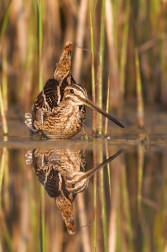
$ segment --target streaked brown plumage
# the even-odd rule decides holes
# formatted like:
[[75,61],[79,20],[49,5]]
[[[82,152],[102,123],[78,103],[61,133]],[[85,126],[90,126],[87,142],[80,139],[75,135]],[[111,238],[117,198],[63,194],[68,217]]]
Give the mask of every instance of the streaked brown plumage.
[[[69,178],[76,174],[84,174],[85,168],[85,156],[83,151],[78,149],[74,150],[69,149],[60,149],[36,149],[28,151],[26,155],[26,164],[32,164],[34,168],[35,173],[40,182],[45,188],[50,197],[54,198],[64,221],[68,230],[69,234],[75,234],[75,229],[73,213],[73,202],[76,195],[87,187],[88,180],[79,183],[79,188],[75,188],[75,184],[76,180],[75,179],[69,187],[66,183]],[[75,192],[71,192],[70,188],[71,189],[75,189]]]
[[48,137],[49,138],[70,138],[74,136],[81,131],[84,124],[85,118],[85,105],[86,105],[96,110],[117,124],[121,127],[125,127],[111,116],[99,108],[88,99],[86,90],[81,85],[77,84],[70,73],[71,62],[72,42],[67,42],[64,47],[64,49],[59,62],[54,73],[54,78],[47,81],[43,89],[38,96],[32,108],[32,113],[25,113],[25,119],[26,117],[25,123],[29,128],[35,132],[39,132]]
[[33,106],[32,110],[32,114],[28,113],[26,115],[26,120],[25,122],[28,127],[34,131],[38,131],[43,133],[46,136],[50,138],[70,138],[74,136],[79,133],[82,128],[84,124],[85,118],[85,105],[97,110],[99,112],[113,121],[121,127],[124,126],[111,116],[102,110],[94,104],[88,99],[86,90],[78,84],[70,84],[68,85],[66,78],[63,82],[61,88],[61,95],[59,104],[57,104],[58,97],[57,96],[57,87],[59,84],[55,79],[49,79],[45,86],[43,90],[38,96]]
[[70,76],[71,62],[72,47],[73,47],[71,42],[66,42],[64,46],[63,52],[60,58],[59,63],[57,63],[55,72],[54,73],[54,79],[58,81],[60,83],[62,83],[63,79],[68,76]]
[[35,173],[40,182],[45,188],[50,197],[54,198],[64,221],[68,230],[69,234],[75,234],[75,227],[73,213],[73,202],[77,194],[81,192],[86,188],[88,184],[89,178],[97,172],[101,168],[121,154],[122,150],[119,151],[99,165],[97,167],[85,172],[85,167],[86,161],[85,156],[83,151],[79,149],[74,149],[63,148],[59,149],[39,149],[29,150],[26,154],[26,164],[32,164],[34,168]]
[[46,84],[42,92],[38,96],[33,106],[32,110],[32,114],[28,113],[26,115],[26,122],[25,120],[26,125],[34,131],[38,131],[43,133],[45,135],[50,138],[70,138],[77,134],[81,129],[84,123],[85,117],[85,107],[82,102],[77,103],[75,100],[76,96],[70,92],[74,89],[76,93],[81,92],[80,90],[86,94],[86,90],[81,88],[78,84],[74,84],[68,85],[66,78],[63,82],[60,90],[61,96],[59,104],[57,103],[58,99],[56,90],[59,85],[57,81],[53,79],[49,79]]

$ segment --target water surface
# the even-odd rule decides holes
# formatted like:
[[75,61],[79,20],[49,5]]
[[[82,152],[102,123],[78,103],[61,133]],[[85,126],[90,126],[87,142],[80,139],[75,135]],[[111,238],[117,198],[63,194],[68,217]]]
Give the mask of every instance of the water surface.
[[[1,158],[0,169],[0,251],[86,251],[165,251],[167,246],[166,242],[167,202],[166,196],[167,186],[167,148],[166,144],[167,134],[150,134],[140,132],[140,134],[113,135],[107,139],[96,139],[88,141],[83,140],[41,141],[28,137],[18,137],[0,138],[0,154]],[[116,158],[99,170],[88,179],[85,174],[100,164],[120,150],[124,150]]]

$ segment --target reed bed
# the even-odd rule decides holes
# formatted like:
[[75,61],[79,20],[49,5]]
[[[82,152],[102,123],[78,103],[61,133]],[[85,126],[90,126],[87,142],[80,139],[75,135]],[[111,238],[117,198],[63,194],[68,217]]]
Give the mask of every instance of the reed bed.
[[[84,86],[92,96],[92,100],[101,107],[105,107],[109,113],[112,109],[119,118],[126,112],[126,105],[132,105],[135,110],[139,128],[144,128],[145,105],[161,105],[162,109],[167,107],[166,99],[167,91],[166,85],[167,77],[166,70],[167,62],[165,57],[167,36],[166,35],[166,18],[167,2],[154,0],[120,1],[103,0],[61,1],[49,0],[11,1],[5,0],[0,2],[0,77],[0,104],[2,127],[4,135],[8,133],[6,114],[8,110],[18,105],[22,108],[22,112],[28,111],[47,79],[51,78],[65,42],[72,41],[74,45],[74,52],[72,72],[74,78]],[[14,205],[5,195],[4,188],[10,194],[11,190],[8,186],[8,178],[4,179],[8,160],[4,162],[5,148],[1,154],[0,177],[0,193],[1,199],[0,220],[2,233],[0,237],[0,250],[9,251],[15,251],[23,246],[24,251],[56,251],[76,251],[137,251],[137,247],[143,251],[151,251],[159,246],[161,251],[166,250],[165,231],[166,216],[165,211],[165,199],[166,186],[165,179],[166,150],[162,155],[155,151],[155,156],[151,153],[147,153],[147,157],[151,159],[149,164],[144,162],[144,152],[142,144],[127,151],[104,170],[95,175],[90,187],[87,192],[88,198],[80,197],[75,208],[75,213],[79,212],[78,226],[86,225],[85,230],[82,226],[73,238],[69,237],[59,214],[49,197],[45,197],[45,190],[36,183],[33,172],[25,167],[20,171],[24,177],[16,173],[12,173],[13,178],[12,183],[15,199],[20,198],[23,204]],[[108,120],[106,119],[104,128],[102,117],[93,111],[92,129],[93,135],[108,135]],[[92,150],[94,167],[103,160],[103,148]],[[24,202],[29,206],[25,220],[17,218],[17,227],[9,208],[11,208],[14,213],[18,211],[24,216]],[[162,160],[163,164],[160,173],[163,183],[159,185],[156,177],[151,176],[151,171],[159,167]],[[23,159],[22,153],[18,151],[15,157],[10,152],[10,157],[17,161],[14,167],[10,163],[10,171],[20,164],[17,159]],[[118,148],[106,144],[106,158]],[[21,241],[18,233],[26,234],[25,240]],[[154,190],[160,188],[162,192],[161,197]],[[8,213],[12,220],[8,224]],[[147,170],[147,174],[143,174],[143,169]],[[93,220],[92,226],[87,224]],[[5,200],[2,205],[2,195]],[[29,225],[25,226],[27,218]],[[22,186],[20,191],[18,183]],[[24,241],[30,241],[29,245]],[[26,227],[29,232],[25,233]],[[92,218],[92,208],[94,213]]]
[[[166,93],[166,61],[164,57],[166,49],[166,42],[165,27],[166,21],[165,17],[166,1],[159,1],[152,4],[151,0],[145,1],[136,1],[132,4],[128,1],[122,0],[118,2],[106,0],[101,2],[96,0],[82,1],[81,2],[75,1],[72,4],[70,0],[58,2],[51,0],[44,2],[42,0],[30,1],[27,3],[6,0],[1,2],[0,6],[1,10],[0,21],[0,55],[2,64],[7,70],[4,93],[10,108],[14,104],[20,104],[25,112],[30,108],[32,103],[44,84],[48,78],[52,76],[61,51],[65,42],[70,40],[74,43],[73,71],[76,75],[79,82],[85,86],[89,93],[92,93],[92,100],[102,107],[107,97],[107,86],[109,81],[111,86],[109,97],[110,102],[108,110],[115,109],[117,114],[120,115],[119,111],[125,112],[123,109],[124,104],[136,104],[136,114],[138,114],[137,109],[138,92],[135,91],[139,85],[138,73],[140,72],[141,76],[141,99],[148,104],[161,104],[166,107],[165,95]],[[93,113],[93,132],[103,133],[102,115],[98,115],[99,121],[97,128],[95,111]],[[137,70],[136,66],[137,58],[136,49],[139,53],[140,63]],[[158,24],[154,20],[159,20]],[[82,49],[77,49],[78,45]],[[89,51],[81,50],[85,48]]]

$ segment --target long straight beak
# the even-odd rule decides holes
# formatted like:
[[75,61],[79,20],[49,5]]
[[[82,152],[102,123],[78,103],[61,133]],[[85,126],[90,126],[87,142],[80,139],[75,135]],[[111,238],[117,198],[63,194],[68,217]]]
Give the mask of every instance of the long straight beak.
[[88,99],[87,99],[84,101],[85,105],[86,105],[93,109],[94,109],[106,117],[110,120],[117,124],[119,126],[123,128],[125,127],[117,120],[109,114],[107,113],[103,110]]
[[[69,176],[66,180],[66,189],[73,193],[77,193],[83,191],[89,178],[94,175],[97,171],[107,164],[113,160],[123,152],[123,149],[120,150],[110,157],[96,167],[86,172],[78,172],[74,173],[74,175],[70,178]],[[73,188],[71,188],[72,183],[73,184],[76,186]]]

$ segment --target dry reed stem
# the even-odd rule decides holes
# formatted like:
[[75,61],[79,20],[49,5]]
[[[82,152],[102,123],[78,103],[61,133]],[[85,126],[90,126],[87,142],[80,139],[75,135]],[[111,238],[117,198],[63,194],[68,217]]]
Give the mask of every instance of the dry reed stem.
[[[111,170],[110,172],[111,167],[111,163],[108,163],[107,166],[108,179],[109,189],[110,201],[111,199],[111,189],[112,191],[111,186]],[[109,157],[109,153],[108,144],[107,140],[105,141],[105,145],[106,159],[110,158]]]
[[46,232],[45,217],[45,191],[43,186],[40,187],[41,191],[41,202],[40,217],[40,226],[41,224],[40,229],[40,250],[41,252],[45,252],[46,250]]
[[39,85],[39,91],[41,91],[43,87],[43,79],[42,62],[42,54],[43,38],[43,0],[36,0],[36,12],[37,26],[38,42],[37,47],[38,45],[38,69],[39,73],[38,77]]
[[2,123],[3,134],[6,134],[4,135],[8,134],[8,129],[6,117],[4,109],[4,105],[2,95],[2,90],[0,85],[0,109],[1,113]]
[[[96,252],[97,240],[97,173],[95,173],[93,177],[93,199],[94,203],[93,201],[94,215],[93,231],[93,243],[94,251]],[[94,148],[93,150],[93,167],[96,167],[97,165],[97,152]]]
[[5,170],[4,172],[5,168],[5,164],[6,166],[5,162],[7,153],[7,149],[5,146],[2,150],[2,154],[0,166],[0,211],[1,209],[1,205],[2,201],[1,203],[2,196],[1,194],[2,192],[2,184]]
[[110,212],[109,228],[109,239],[108,237],[109,243],[109,252],[114,252],[116,251],[116,247],[117,231],[116,227],[117,217],[117,209],[114,207],[113,207]]
[[[110,82],[109,75],[108,75],[107,90],[107,95],[106,106],[106,110],[107,114],[109,112],[110,100],[109,102],[110,90]],[[107,135],[108,127],[108,119],[106,116],[105,121],[105,125],[104,134]]]
[[[94,35],[93,24],[94,16],[96,8],[96,0],[95,0],[95,4],[92,12],[91,2],[90,1],[92,0],[88,0],[89,8],[89,15],[90,31],[90,35],[91,51],[92,56],[91,61],[91,72],[92,88],[92,100],[95,104],[96,102],[96,97],[95,80],[95,65],[94,48]],[[94,109],[92,112],[92,130],[93,136],[95,135],[96,131],[96,112]],[[93,2],[94,4],[94,1]]]
[[167,241],[164,248],[164,252],[167,252]]
[[7,80],[7,66],[6,49],[3,54],[2,61],[2,83],[0,87],[0,108],[2,120],[2,124],[3,132],[4,134],[8,134],[8,128],[7,123],[6,114],[8,107],[8,97]]
[[[102,227],[102,235],[104,246],[104,250],[105,252],[107,251],[108,243],[108,234],[107,230],[108,230],[107,224],[106,211],[106,199],[104,191],[105,190],[104,185],[105,187],[104,178],[104,171],[102,168],[99,173],[100,185],[100,195],[101,207],[101,211]],[[102,145],[99,146],[98,155],[98,162],[100,165],[103,161],[103,150]]]
[[[6,152],[5,151],[5,156],[4,165],[5,163],[4,178],[3,189],[5,193],[4,196],[4,203],[5,207],[4,210],[9,212],[10,210],[10,196],[8,191],[9,179],[9,151],[8,148]],[[7,141],[8,139],[7,135],[6,137],[5,135],[3,138],[3,141]]]
[[[117,159],[113,160],[112,165],[112,171],[111,169],[112,179],[111,181],[112,185],[112,201],[110,213],[109,226],[109,233],[108,240],[109,252],[114,252],[118,250],[116,250],[117,236],[117,224],[118,212],[120,205],[120,165],[120,157],[117,157]],[[111,149],[115,151],[115,148],[113,148]]]
[[143,128],[145,123],[144,122],[144,107],[143,102],[142,87],[140,73],[139,58],[138,51],[139,50],[135,49],[135,58],[136,74],[136,85],[137,101],[137,112],[138,122],[138,126],[141,128]]
[[[61,251],[63,250],[63,242],[65,238],[64,227],[64,222],[60,215],[60,211],[59,213],[58,209],[55,209],[56,208],[55,203],[55,199],[53,202],[51,198],[47,198],[49,199],[49,205],[46,201],[46,206],[50,205],[51,212],[49,216],[49,220],[45,220],[50,223],[50,230],[52,230],[52,236],[48,235],[47,244],[48,244],[47,249],[47,251]],[[54,210],[58,210],[56,211]],[[54,250],[53,249],[54,246]],[[48,228],[48,225],[47,226]]]
[[162,76],[161,85],[161,100],[164,105],[167,106],[167,84],[166,86],[167,80],[167,70],[166,72],[167,66],[167,61],[166,57],[163,56],[167,54],[167,35],[166,38],[162,40],[161,47],[161,70],[163,74]]
[[[78,13],[78,22],[76,34],[76,45],[77,45],[82,48],[84,44],[85,26],[86,21],[87,13],[88,0],[82,0],[80,3],[80,5]],[[77,81],[77,83],[80,83],[81,71],[82,67],[81,67],[83,55],[83,50],[81,49],[75,48],[74,60],[73,67],[73,71],[75,78]]]
[[130,5],[130,1],[128,0],[127,2],[126,0],[125,19],[123,30],[123,36],[121,49],[120,64],[120,94],[121,102],[123,105],[123,101],[125,92],[125,72],[127,60],[127,53],[128,39],[129,25],[129,21]]
[[0,212],[1,226],[2,227],[0,227],[3,233],[5,239],[4,240],[6,241],[6,245],[8,250],[6,251],[10,252],[14,252],[14,247],[13,243],[11,239],[9,230],[5,221],[5,217],[2,212],[1,214]]
[[[14,26],[16,30],[16,38],[14,41],[12,37],[12,39],[14,44],[14,49],[13,58],[12,67],[14,66],[17,73],[18,79],[16,95],[17,95],[17,100],[24,104],[25,93],[24,92],[24,66],[26,61],[28,42],[28,37],[27,39],[29,21],[28,23],[29,9],[30,1],[25,2],[25,4],[23,0],[13,0],[15,1],[11,1],[10,19],[12,20],[12,24],[14,20]],[[8,48],[10,48],[9,45]],[[9,54],[8,57],[10,57]]]
[[[62,37],[64,33],[64,32],[61,28],[61,15],[60,11],[61,5],[60,1],[50,0],[43,2],[44,16],[43,21],[44,25],[43,32],[43,40],[42,65],[44,70],[43,74],[44,80],[47,80],[48,78],[53,76],[53,72],[56,67],[56,64],[58,60],[61,53],[62,48],[64,45],[62,41]],[[47,34],[47,36],[44,35]]]
[[[23,77],[24,87],[24,92],[23,99],[25,99],[21,102],[25,105],[24,106],[25,111],[28,111],[30,107],[31,98],[31,94],[33,85],[32,85],[33,67],[33,60],[34,54],[33,56],[34,42],[35,40],[33,36],[33,22],[31,19],[29,26],[29,31],[28,29],[29,34],[28,43],[27,57],[25,69],[25,73]],[[26,97],[25,95],[26,93]]]
[[[126,227],[125,233],[123,233],[124,241],[125,242],[127,247],[128,247],[128,251],[134,251],[133,242],[133,238],[132,227],[131,220],[130,203],[128,189],[127,185],[128,183],[126,173],[126,168],[124,160],[121,164],[121,184],[122,204],[122,210],[121,215],[124,215],[125,217],[125,222],[123,225],[127,226]],[[128,241],[126,241],[126,236],[128,237]],[[121,195],[120,196],[121,198]]]
[[28,23],[26,19],[27,14],[26,11],[28,8],[28,6],[22,6],[25,4],[30,4],[27,2],[24,3],[22,0],[14,0],[15,4],[15,9],[16,13],[15,13],[17,17],[16,22],[17,20],[17,33],[18,39],[17,44],[18,42],[18,48],[19,58],[23,66],[24,62],[25,63],[27,48],[27,28]]
[[[19,236],[18,239],[18,243],[17,248],[18,246],[18,251],[26,252],[27,250],[27,242],[29,237],[28,237],[29,235],[27,231],[28,230],[29,218],[30,218],[29,211],[28,193],[26,189],[27,188],[24,188],[22,194],[23,197],[21,201],[20,208],[20,233],[23,234]],[[24,236],[24,240],[23,238]]]
[[2,94],[4,106],[4,111],[7,112],[8,108],[8,88],[7,84],[8,86],[7,81],[7,59],[6,50],[4,50],[2,58]]
[[[98,73],[97,92],[97,103],[100,108],[104,107],[103,106],[103,77],[104,53],[105,35],[104,31],[105,33],[104,17],[105,19],[105,0],[102,0],[101,13],[100,30],[100,36],[99,53],[99,58]],[[100,136],[103,132],[103,118],[102,114],[98,113],[98,133]]]
[[107,216],[106,201],[105,188],[104,175],[104,171],[102,168],[100,171],[100,191],[101,201],[102,211],[101,209],[102,221],[103,237],[104,247],[104,251],[107,252],[108,250],[108,231],[107,233],[108,229]]
[[119,76],[118,69],[117,54],[116,49],[114,43],[114,26],[113,19],[114,21],[113,14],[113,6],[112,1],[108,0],[106,0],[106,6],[105,4],[106,10],[105,20],[106,26],[106,31],[108,48],[109,60],[109,68],[111,79],[110,77],[111,84],[110,99],[112,102],[109,107],[113,107],[118,108],[119,106],[120,101],[119,92]]
[[140,143],[138,146],[138,188],[137,199],[138,205],[137,203],[138,207],[138,214],[142,213],[141,212],[142,195],[142,191],[143,177],[143,172],[144,156],[143,147]]
[[[81,227],[80,229],[82,242],[83,252],[91,252],[90,243],[88,228],[89,227],[84,225],[88,224],[88,222],[86,213],[85,208],[85,204],[84,200],[83,193],[82,193],[78,195],[77,198],[78,209],[79,223]],[[83,226],[85,227],[82,227]]]

